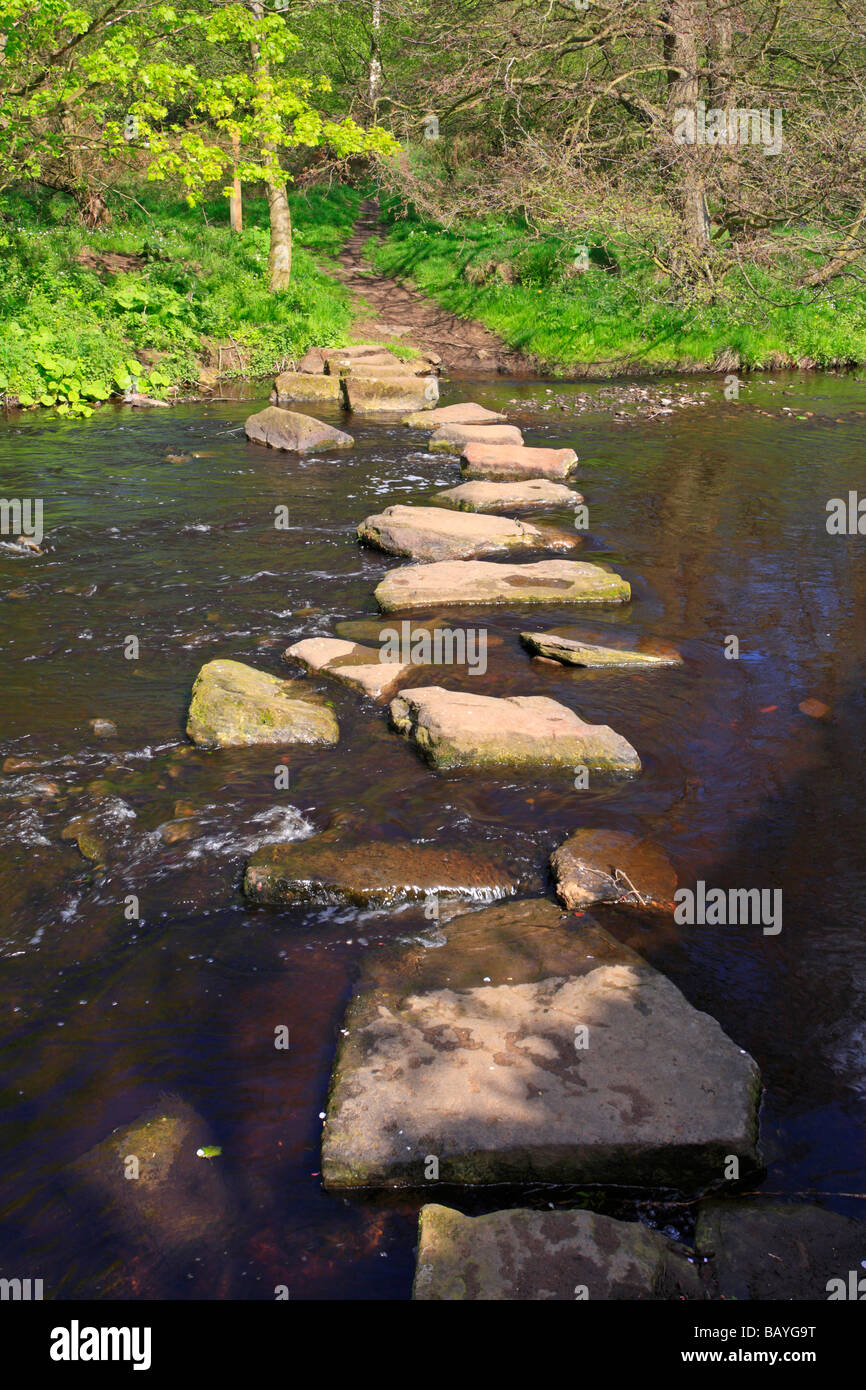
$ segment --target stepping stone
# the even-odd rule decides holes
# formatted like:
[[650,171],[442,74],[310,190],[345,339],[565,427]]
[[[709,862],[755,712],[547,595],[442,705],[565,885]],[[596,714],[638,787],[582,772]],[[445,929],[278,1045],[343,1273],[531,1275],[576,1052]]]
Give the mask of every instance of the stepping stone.
[[340,377],[350,371],[367,372],[380,369],[384,370],[397,369],[407,372],[401,361],[388,350],[383,349],[378,352],[366,354],[362,356],[347,356],[343,354],[332,355],[327,361],[326,369],[329,374]]
[[342,398],[340,384],[338,379],[321,375],[307,374],[300,372],[285,372],[276,377],[271,397],[272,403],[316,401],[339,404]]
[[549,560],[523,564],[509,564],[477,561],[443,561],[422,565],[406,565],[390,571],[375,589],[375,597],[384,611],[423,607],[432,608],[444,605],[501,605],[542,604],[557,606],[564,604],[621,604],[630,600],[630,585],[617,574],[590,563],[567,560]]
[[[350,641],[384,643],[389,640],[390,636],[395,630],[391,620],[380,616],[370,619],[361,619],[341,620],[335,624],[335,629],[339,636]],[[411,641],[416,636],[432,635],[437,629],[450,627],[447,619],[435,616],[426,619],[404,620],[400,628],[407,633],[407,640]]]
[[439,426],[430,437],[427,446],[427,451],[439,451],[460,454],[468,444],[473,442],[500,445],[521,446],[523,442],[522,433],[517,427],[505,424],[478,425],[446,423]]
[[336,358],[362,359],[371,355],[383,355],[389,353],[389,349],[381,344],[356,344],[343,347],[334,347],[317,349],[326,363]]
[[[362,359],[348,364],[340,373],[343,379],[377,379],[408,376],[412,377],[436,375],[436,370],[428,360],[419,359],[408,362],[402,362],[394,357],[390,364],[377,364],[371,359]],[[330,369],[334,370],[334,362]]]
[[420,560],[435,560],[467,558],[505,552],[514,548],[544,548],[556,550],[571,550],[581,545],[581,538],[575,534],[553,529],[542,530],[527,523],[433,507],[398,505],[387,507],[384,512],[367,517],[359,526],[357,533],[362,542],[390,553]]
[[581,910],[596,902],[616,903],[620,907],[643,911],[673,912],[677,878],[675,871],[663,850],[646,837],[616,830],[583,828],[575,832],[553,852],[550,861],[558,898],[568,909]]
[[506,415],[490,410],[472,402],[466,402],[438,408],[426,413],[417,413],[407,416],[404,422],[407,426],[434,431],[444,424],[473,425],[489,425],[506,421]]
[[477,481],[464,483],[435,495],[434,501],[445,502],[462,510],[476,512],[497,512],[501,511],[539,509],[553,507],[576,506],[584,500],[581,494],[562,484],[540,479],[532,479],[527,481],[507,482]]
[[636,651],[587,643],[560,636],[555,633],[535,633],[525,632],[520,634],[521,642],[533,653],[564,664],[588,668],[667,666],[682,665],[682,657],[675,650],[663,651],[642,650],[640,644]]
[[497,905],[453,919],[440,949],[388,948],[366,959],[359,993],[348,1010],[334,1067],[323,1139],[322,1172],[326,1188],[413,1186],[429,1190],[428,1159],[435,1156],[441,1183],[597,1183],[695,1191],[723,1178],[728,1156],[739,1156],[743,1175],[759,1162],[756,1124],[761,1079],[753,1059],[726,1036],[715,1020],[692,1007],[674,985],[637,954],[591,923],[566,921],[552,903],[544,900]]
[[766,1201],[759,1197],[755,1200],[719,1199],[699,1204],[695,1238],[698,1254],[709,1261],[707,1271],[715,1297],[733,1300],[825,1301],[862,1300],[866,1294],[866,1224],[814,1205]]
[[571,449],[556,449],[521,447],[504,447],[470,442],[462,449],[461,472],[464,477],[503,480],[534,478],[564,479],[572,473],[578,461],[576,453]]
[[186,731],[192,742],[204,747],[225,747],[259,744],[337,744],[339,736],[339,727],[332,711],[319,697],[310,694],[302,683],[283,680],[234,660],[215,660],[203,666],[193,686]]
[[312,417],[272,405],[246,419],[244,429],[249,440],[280,450],[304,453],[334,448],[351,448],[355,442],[351,436]]
[[297,369],[300,373],[321,374],[325,372],[325,359],[322,351],[318,348],[315,347],[308,349],[299,362]]
[[319,836],[299,842],[268,844],[256,851],[247,863],[243,892],[254,901],[271,904],[308,902],[380,908],[428,898],[432,894],[477,902],[490,901],[515,894],[520,881],[509,863],[511,856],[484,843],[478,850],[430,845],[347,837],[340,829],[328,830]]
[[284,654],[285,658],[297,660],[309,670],[331,676],[375,699],[387,696],[415,669],[411,664],[380,661],[379,649],[335,638],[315,637],[302,640],[289,647]]
[[518,766],[523,767],[585,767],[627,775],[640,772],[641,762],[633,746],[607,725],[589,725],[567,706],[543,696],[489,697],[434,686],[402,691],[390,702],[391,725],[408,739],[431,765],[437,768]]
[[419,377],[408,374],[368,380],[352,375],[343,379],[349,409],[356,413],[408,412],[433,407],[438,399],[439,391],[437,377]]
[[427,1204],[421,1212],[413,1300],[508,1301],[642,1300],[648,1301],[705,1299],[706,1294],[693,1253],[686,1247],[638,1222],[621,1221],[585,1210],[564,1211],[504,1210],[472,1218],[446,1206]]

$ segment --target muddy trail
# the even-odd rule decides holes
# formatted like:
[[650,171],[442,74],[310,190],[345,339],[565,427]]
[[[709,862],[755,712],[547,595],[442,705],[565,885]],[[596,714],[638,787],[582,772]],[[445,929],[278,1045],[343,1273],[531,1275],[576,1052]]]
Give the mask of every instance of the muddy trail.
[[422,354],[432,352],[441,358],[443,372],[465,376],[495,377],[503,374],[523,378],[537,376],[537,366],[531,359],[512,349],[481,324],[454,316],[410,287],[374,271],[364,257],[364,249],[371,237],[382,236],[378,202],[370,198],[362,203],[353,234],[338,257],[339,269],[332,271],[351,292],[356,302],[357,319],[353,332],[361,340],[395,340],[417,348]]

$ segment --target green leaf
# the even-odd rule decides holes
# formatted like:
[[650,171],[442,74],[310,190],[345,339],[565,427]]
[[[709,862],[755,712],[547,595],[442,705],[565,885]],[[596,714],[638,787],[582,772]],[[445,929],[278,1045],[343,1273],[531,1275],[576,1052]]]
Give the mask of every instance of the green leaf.
[[213,1158],[222,1155],[222,1150],[220,1146],[212,1145],[199,1148],[196,1152],[196,1156],[203,1158]]

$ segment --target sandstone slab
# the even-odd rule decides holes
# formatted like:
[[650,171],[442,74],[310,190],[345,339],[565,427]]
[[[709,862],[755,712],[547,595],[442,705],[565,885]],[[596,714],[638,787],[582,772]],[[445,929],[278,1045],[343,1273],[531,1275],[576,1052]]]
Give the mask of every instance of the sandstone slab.
[[301,372],[284,372],[276,377],[271,397],[271,402],[278,405],[287,402],[325,402],[331,404],[339,404],[342,398],[340,383],[336,378]]
[[483,902],[511,896],[517,891],[518,879],[505,852],[481,845],[478,850],[390,841],[375,841],[349,836],[337,829],[303,841],[265,845],[250,857],[244,877],[244,893],[252,900],[266,904],[319,903],[381,909],[438,895],[448,898]]
[[564,1211],[506,1210],[471,1218],[443,1205],[427,1204],[420,1212],[418,1250],[413,1291],[414,1300],[485,1301],[514,1301],[637,1300],[702,1299],[706,1296],[693,1255],[686,1247],[640,1223],[621,1221],[585,1210]]
[[492,512],[541,509],[553,507],[576,506],[584,500],[581,494],[562,484],[539,478],[511,482],[481,481],[466,482],[435,495],[434,501],[443,502],[463,510],[475,512]]
[[312,417],[275,406],[270,406],[246,419],[244,429],[249,440],[280,450],[302,453],[335,448],[350,448],[355,443],[351,436]]
[[558,899],[571,910],[583,909],[595,902],[612,902],[621,907],[644,911],[673,912],[677,875],[663,850],[646,837],[616,830],[583,828],[575,832],[554,851],[550,861]]
[[674,649],[666,649],[660,645],[654,650],[652,642],[641,644],[635,649],[605,646],[568,638],[555,633],[535,633],[525,632],[520,634],[521,641],[533,653],[564,664],[587,668],[642,668],[646,667],[682,665],[682,657]]
[[757,1107],[761,1082],[755,1062],[724,1034],[717,1021],[693,1008],[674,985],[640,956],[591,923],[573,925],[547,901],[498,905],[451,920],[444,947],[425,951],[415,944],[372,961],[349,1008],[334,1068],[323,1139],[323,1179],[327,1188],[410,1186],[432,1188],[425,1174],[429,1155],[438,1158],[438,1181],[448,1184],[587,1182],[692,1191],[722,1180],[727,1155],[740,1155],[743,1171],[757,1164]]
[[442,407],[438,407],[426,413],[415,413],[406,417],[403,423],[410,427],[424,429],[434,432],[442,425],[490,425],[506,422],[507,416],[488,409],[473,402],[464,402]]
[[349,409],[356,413],[385,413],[417,411],[435,406],[439,394],[438,381],[434,376],[423,377],[406,374],[367,379],[353,375],[344,378],[344,388]]
[[384,611],[423,607],[432,608],[445,604],[462,605],[558,605],[621,604],[630,600],[630,585],[616,573],[590,563],[567,560],[548,560],[522,564],[509,564],[477,560],[473,561],[442,561],[421,565],[406,565],[390,571],[375,589],[375,597]]
[[527,523],[435,507],[394,505],[386,508],[384,512],[367,517],[358,527],[358,537],[363,542],[393,554],[421,560],[465,559],[504,552],[516,548],[546,548],[556,550],[569,550],[581,545],[581,538],[569,532],[540,529]]
[[461,452],[461,474],[468,479],[513,480],[543,478],[556,481],[564,479],[572,473],[578,462],[576,453],[571,449],[553,449],[468,442]]
[[415,669],[412,664],[380,660],[379,649],[364,646],[358,643],[336,638],[314,637],[301,640],[286,649],[285,657],[299,662],[311,671],[331,676],[375,699],[386,697]]
[[577,765],[622,774],[636,774],[642,765],[635,749],[609,726],[587,724],[571,709],[550,698],[537,696],[490,697],[433,686],[403,691],[390,702],[391,725],[411,742],[426,760],[437,768],[507,766],[536,767],[573,767]]
[[224,747],[259,744],[337,744],[339,729],[333,712],[319,697],[311,695],[301,683],[283,680],[234,660],[214,660],[201,668],[193,687],[186,730],[192,742],[205,747]]
[[522,432],[515,426],[504,424],[479,425],[446,423],[440,425],[430,437],[427,446],[428,450],[460,454],[469,443],[496,445],[521,446],[523,442]]

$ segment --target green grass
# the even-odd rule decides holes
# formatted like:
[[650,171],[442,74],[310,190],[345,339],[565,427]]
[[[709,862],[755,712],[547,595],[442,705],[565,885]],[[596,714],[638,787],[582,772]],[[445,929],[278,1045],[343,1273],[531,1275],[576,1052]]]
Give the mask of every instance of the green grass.
[[742,369],[782,366],[798,362],[826,366],[866,361],[866,289],[849,280],[835,282],[821,297],[791,288],[806,266],[781,237],[772,267],[749,265],[724,277],[715,297],[693,290],[686,301],[653,256],[652,247],[608,240],[602,246],[586,235],[590,261],[586,274],[574,275],[576,239],[552,231],[544,235],[519,222],[464,220],[447,228],[406,211],[392,198],[381,198],[390,229],[383,241],[369,243],[374,265],[382,273],[407,279],[453,314],[481,321],[512,347],[522,351],[555,373],[607,375],[631,369],[657,370],[739,365]]
[[[225,198],[195,209],[152,190],[117,209],[110,229],[88,233],[80,224],[74,203],[62,194],[6,193],[0,200],[0,393],[39,400],[60,383],[74,381],[82,401],[117,391],[136,361],[157,377],[144,380],[143,388],[164,396],[166,386],[196,383],[201,365],[218,363],[218,345],[240,347],[241,355],[223,351],[223,376],[255,376],[275,372],[313,344],[345,343],[352,319],[348,296],[342,285],[321,269],[349,237],[361,196],[355,188],[335,187],[291,195],[294,230],[293,277],[289,289],[274,296],[267,289],[268,221],[266,200],[244,199],[244,233],[231,235]],[[115,272],[81,263],[80,255],[113,253],[140,257],[142,264]]]

